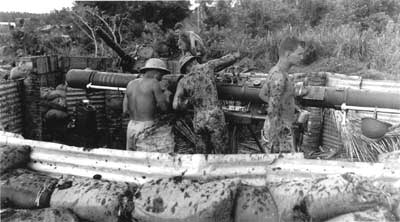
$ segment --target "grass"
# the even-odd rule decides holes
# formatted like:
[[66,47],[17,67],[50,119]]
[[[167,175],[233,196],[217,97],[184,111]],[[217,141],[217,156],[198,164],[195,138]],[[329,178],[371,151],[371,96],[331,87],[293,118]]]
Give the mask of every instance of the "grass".
[[239,50],[249,58],[254,61],[251,65],[259,70],[267,72],[278,61],[278,46],[280,41],[284,36],[293,35],[308,42],[315,51],[318,59],[307,67],[305,66],[292,70],[293,72],[306,71],[326,71],[347,74],[370,75],[375,78],[373,73],[380,75],[378,79],[400,80],[400,22],[395,22],[391,21],[379,32],[370,30],[359,31],[359,27],[348,24],[336,26],[330,26],[326,24],[321,24],[314,27],[305,27],[301,28],[288,25],[278,31],[270,32],[265,36],[251,36],[241,31],[226,29],[220,29],[218,34],[219,38],[224,39],[220,42],[215,42],[214,45],[218,45],[217,51],[221,50],[220,55]]

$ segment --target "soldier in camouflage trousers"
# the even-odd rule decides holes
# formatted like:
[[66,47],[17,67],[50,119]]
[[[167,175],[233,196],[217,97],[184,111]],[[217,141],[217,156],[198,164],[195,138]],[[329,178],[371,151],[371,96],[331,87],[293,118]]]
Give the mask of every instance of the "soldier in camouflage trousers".
[[225,153],[229,152],[227,148],[228,142],[228,134],[224,114],[218,99],[215,73],[234,63],[240,56],[240,53],[230,54],[218,59],[212,60],[203,64],[199,64],[196,57],[192,56],[183,57],[180,61],[181,73],[189,73],[179,81],[173,103],[173,109],[186,109],[189,104],[194,106],[194,117],[193,124],[196,137],[196,153]]
[[294,85],[288,75],[289,69],[294,65],[299,65],[303,59],[305,51],[305,43],[293,37],[288,37],[281,41],[279,48],[279,61],[270,71],[265,83],[260,91],[259,96],[264,102],[268,103],[268,107],[267,118],[264,125],[263,134],[264,137],[267,142],[267,148],[272,152],[287,152],[296,150],[295,140],[293,138],[293,125],[296,120],[295,115]]

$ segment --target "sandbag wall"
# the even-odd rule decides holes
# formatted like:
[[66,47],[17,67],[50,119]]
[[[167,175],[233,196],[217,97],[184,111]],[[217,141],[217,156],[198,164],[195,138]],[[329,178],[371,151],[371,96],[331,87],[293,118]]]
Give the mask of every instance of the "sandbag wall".
[[[24,119],[23,124],[19,126],[23,131],[24,137],[32,139],[43,140],[49,137],[44,124],[44,115],[48,109],[42,97],[45,91],[56,88],[59,84],[63,84],[65,80],[65,74],[69,69],[76,68],[81,69],[88,68],[105,71],[112,66],[112,60],[109,58],[72,57],[44,56],[36,56],[34,57],[27,57],[21,58],[22,61],[32,64],[32,69],[23,81],[22,93],[19,97],[23,104],[23,113]],[[89,99],[95,105],[98,110],[98,126],[102,129],[106,129],[104,106],[104,91],[98,92],[87,92],[84,90],[76,90],[68,88],[71,90],[67,94],[67,102],[68,114],[71,115],[73,107],[76,101],[84,99]],[[5,87],[0,93],[10,93],[9,86],[4,86]],[[16,97],[12,99],[7,99],[7,103],[17,101]],[[17,115],[19,112],[11,112],[12,115]],[[2,118],[10,118],[8,115]]]
[[23,113],[22,96],[23,84],[22,80],[9,80],[7,81],[0,81],[0,127],[4,128],[5,131],[21,134],[23,130]]
[[[66,209],[58,213],[76,221],[80,219],[87,221],[259,221],[323,221],[336,218],[351,217],[347,213],[372,215],[370,221],[398,221],[400,211],[398,161],[398,156],[393,158],[394,163],[386,162],[371,164],[341,162],[354,168],[342,167],[334,162],[326,161],[297,159],[297,164],[292,164],[295,170],[288,174],[273,173],[296,159],[290,159],[290,153],[280,159],[273,155],[246,155],[247,161],[240,162],[236,156],[202,155],[175,155],[121,151],[100,149],[85,151],[77,147],[70,147],[60,144],[60,148],[52,147],[58,144],[28,140],[7,138],[7,143],[2,137],[0,144],[15,143],[21,141],[20,145],[31,143],[31,162],[28,166],[41,161],[38,154],[38,149],[49,150],[65,153],[67,157],[77,155],[76,159],[82,165],[90,163],[84,156],[90,158],[103,154],[102,158],[110,169],[127,166],[109,152],[120,153],[130,165],[139,163],[127,158],[135,156],[144,160],[141,167],[127,167],[130,171],[120,172],[130,177],[133,170],[144,170],[139,177],[154,176],[153,180],[138,184],[126,182],[126,180],[112,181],[107,180],[107,172],[98,172],[87,177],[69,176],[53,172],[52,176],[44,173],[25,169],[9,169],[0,176],[1,200],[4,207],[10,207],[37,210],[15,210],[17,214],[11,212],[7,215],[1,214],[1,220],[15,218],[6,221],[19,221],[20,217],[29,217],[33,220],[35,214],[44,210]],[[42,163],[53,169],[66,167],[55,163],[66,157],[57,158],[50,158]],[[246,176],[258,174],[258,179],[263,181],[261,185],[246,184]],[[309,166],[317,166],[311,171],[298,172],[302,161]],[[161,162],[169,162],[170,167],[153,168]],[[317,163],[336,168],[325,172]],[[243,168],[242,174],[236,174],[226,170]],[[81,166],[74,168],[73,174],[85,169]],[[221,160],[218,167],[212,163],[217,159]],[[40,215],[47,219],[38,221],[49,221],[49,215]],[[167,173],[166,168],[175,169]],[[108,155],[111,159],[107,160],[104,155]],[[357,165],[364,166],[355,170]],[[357,173],[348,173],[344,171],[353,171]],[[204,161],[196,161],[201,157]],[[374,174],[370,169],[378,171]],[[364,178],[356,174],[364,174]],[[198,173],[193,174],[196,169]]]
[[26,57],[22,58],[23,61],[32,63],[32,69],[24,80],[24,91],[23,95],[24,113],[24,131],[23,133],[24,137],[39,140],[43,139],[43,121],[45,109],[42,105],[41,96],[41,88],[48,87],[52,87],[54,88],[58,85],[64,82],[64,75],[59,70],[59,60],[58,56],[38,56],[36,57]]
[[127,126],[129,119],[128,117],[124,118],[122,116],[122,106],[124,94],[123,92],[115,91],[105,91],[105,106],[106,120],[108,124],[108,134],[109,140],[108,147],[115,149],[124,149],[126,142],[126,132]]

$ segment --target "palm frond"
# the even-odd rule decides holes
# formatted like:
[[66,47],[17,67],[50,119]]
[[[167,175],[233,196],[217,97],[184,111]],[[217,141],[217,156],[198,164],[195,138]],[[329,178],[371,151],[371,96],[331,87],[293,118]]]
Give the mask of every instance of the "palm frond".
[[348,111],[346,115],[343,111],[334,111],[334,115],[333,115],[343,143],[346,155],[346,157],[353,161],[364,161],[373,162],[377,161],[378,155],[382,153],[393,152],[391,151],[400,150],[400,128],[388,133],[383,137],[379,139],[371,139],[362,135],[361,130],[361,116],[354,111]]

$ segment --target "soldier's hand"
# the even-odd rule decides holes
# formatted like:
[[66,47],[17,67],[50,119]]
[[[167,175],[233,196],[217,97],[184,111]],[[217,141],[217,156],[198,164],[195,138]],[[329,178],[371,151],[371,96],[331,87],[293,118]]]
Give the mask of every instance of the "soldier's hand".
[[241,55],[240,51],[236,51],[238,52],[233,53],[233,56],[238,59],[242,56]]

